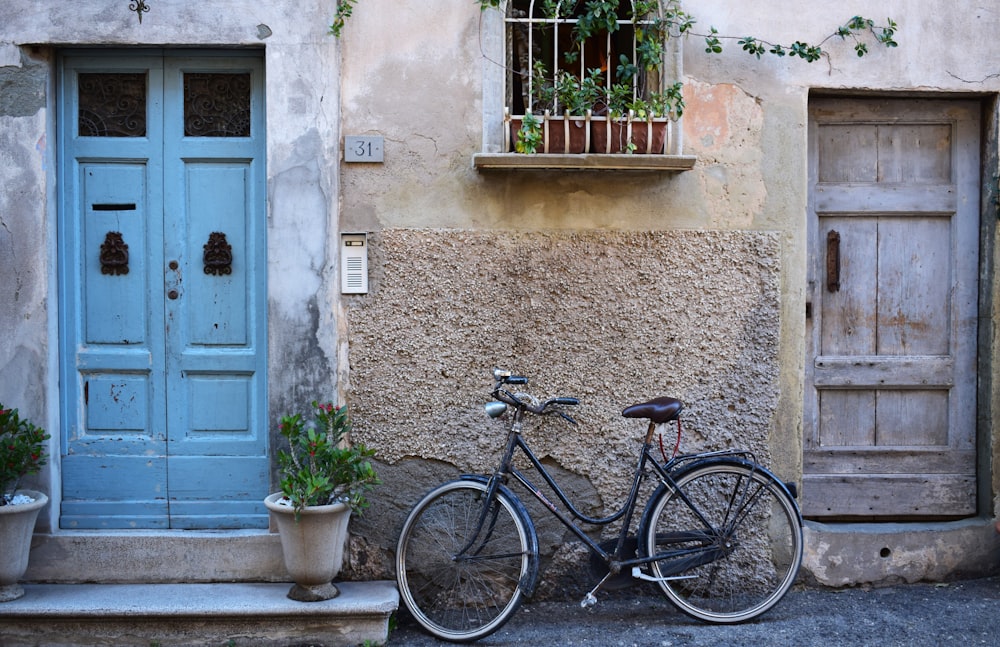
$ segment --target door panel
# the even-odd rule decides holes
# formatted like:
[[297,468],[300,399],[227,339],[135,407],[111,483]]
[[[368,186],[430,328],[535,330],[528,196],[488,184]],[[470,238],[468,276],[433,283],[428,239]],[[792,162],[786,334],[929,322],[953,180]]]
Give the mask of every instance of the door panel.
[[178,216],[167,220],[166,258],[178,261],[182,273],[167,279],[180,285],[182,297],[167,301],[167,374],[168,398],[176,409],[168,444],[171,519],[172,527],[204,527],[215,514],[219,523],[230,527],[267,526],[267,515],[261,505],[269,480],[267,453],[265,364],[264,265],[255,261],[264,258],[262,149],[259,138],[262,128],[258,120],[263,113],[263,79],[258,59],[231,60],[181,57],[165,60],[165,80],[181,100],[166,105],[165,158],[167,162],[165,211]]
[[[145,280],[148,274],[148,257],[142,245],[147,239],[147,216],[145,206],[146,166],[138,164],[84,164],[81,169],[83,174],[84,248],[97,256],[85,260],[83,269],[86,295],[84,328],[87,344],[145,345],[148,340],[145,314],[147,310]],[[109,233],[118,233],[126,245],[130,244],[127,267],[103,266],[100,261],[102,249],[110,243],[105,239]]]
[[[247,298],[247,254],[255,251],[247,243],[246,225],[248,212],[247,169],[245,164],[188,164],[186,190],[188,197],[187,248],[202,265],[202,272],[194,271],[186,281],[187,303],[191,303],[188,337],[191,346],[217,346],[244,347],[248,345]],[[197,251],[208,245],[212,233],[223,234],[225,238],[217,237],[220,258],[217,262],[224,263],[226,250],[233,254],[230,267],[205,265],[203,253],[200,258]],[[216,273],[206,273],[205,268]]]
[[803,511],[809,517],[861,517],[867,519],[974,515],[975,511],[976,332],[978,281],[979,112],[977,104],[963,101],[817,100],[810,107],[810,280],[809,358],[806,373]]
[[[217,52],[198,57],[146,51],[122,56],[91,54],[65,57],[62,63],[61,166],[62,336],[66,434],[61,526],[73,528],[242,528],[268,525],[262,502],[269,485],[266,421],[266,307],[264,275],[263,71],[259,56]],[[102,262],[102,245],[116,253],[103,259],[127,257],[127,267]]]

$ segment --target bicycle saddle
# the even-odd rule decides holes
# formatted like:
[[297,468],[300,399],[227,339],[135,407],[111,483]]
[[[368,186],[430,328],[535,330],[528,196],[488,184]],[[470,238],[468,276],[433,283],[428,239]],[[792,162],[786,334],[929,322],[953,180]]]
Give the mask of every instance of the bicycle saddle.
[[628,407],[622,411],[622,415],[627,418],[645,418],[656,424],[666,423],[677,418],[683,408],[683,404],[680,400],[670,397],[659,397],[644,403],[633,405]]

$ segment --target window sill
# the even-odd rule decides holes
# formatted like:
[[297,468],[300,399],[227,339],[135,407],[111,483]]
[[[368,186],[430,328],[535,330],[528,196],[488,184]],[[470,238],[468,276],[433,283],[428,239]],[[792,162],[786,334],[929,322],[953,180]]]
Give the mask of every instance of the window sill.
[[686,171],[692,169],[696,161],[696,156],[678,155],[606,154],[531,154],[509,153],[478,153],[473,156],[474,167],[479,171],[490,170],[548,170],[552,169],[571,170],[634,170],[672,172]]

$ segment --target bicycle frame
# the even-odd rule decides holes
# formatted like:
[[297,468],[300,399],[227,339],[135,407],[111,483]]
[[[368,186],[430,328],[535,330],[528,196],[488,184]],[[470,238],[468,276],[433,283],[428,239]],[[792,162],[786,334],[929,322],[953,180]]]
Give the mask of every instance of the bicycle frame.
[[[731,450],[676,456],[661,465],[652,454],[652,439],[656,425],[650,422],[639,456],[628,495],[622,507],[607,517],[592,517],[583,513],[576,507],[530,448],[521,434],[523,411],[515,408],[503,455],[495,472],[489,480],[487,493],[476,531],[468,544],[457,554],[462,557],[476,542],[486,521],[490,507],[489,503],[494,500],[501,484],[505,485],[511,477],[518,482],[609,567],[608,577],[618,574],[623,569],[665,559],[701,554],[691,566],[712,561],[716,558],[700,549],[688,549],[662,552],[651,556],[623,559],[623,553],[629,534],[641,485],[651,467],[662,484],[677,489],[671,474],[679,465],[706,458],[735,456],[753,459],[747,451]],[[576,520],[587,524],[604,526],[623,519],[613,552],[605,550],[579,527]],[[513,463],[514,455],[519,451],[526,457],[568,512],[559,508],[520,470]],[[704,525],[705,535],[698,534],[698,538],[711,539],[712,525],[682,491],[678,490],[679,496]],[[691,539],[692,535],[688,534],[683,539]]]

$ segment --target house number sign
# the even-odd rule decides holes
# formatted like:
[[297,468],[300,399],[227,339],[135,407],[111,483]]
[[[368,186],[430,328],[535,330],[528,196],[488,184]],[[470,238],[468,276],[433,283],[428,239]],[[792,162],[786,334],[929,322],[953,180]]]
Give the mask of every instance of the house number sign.
[[381,136],[345,136],[344,151],[344,162],[383,162],[383,148],[384,138]]

